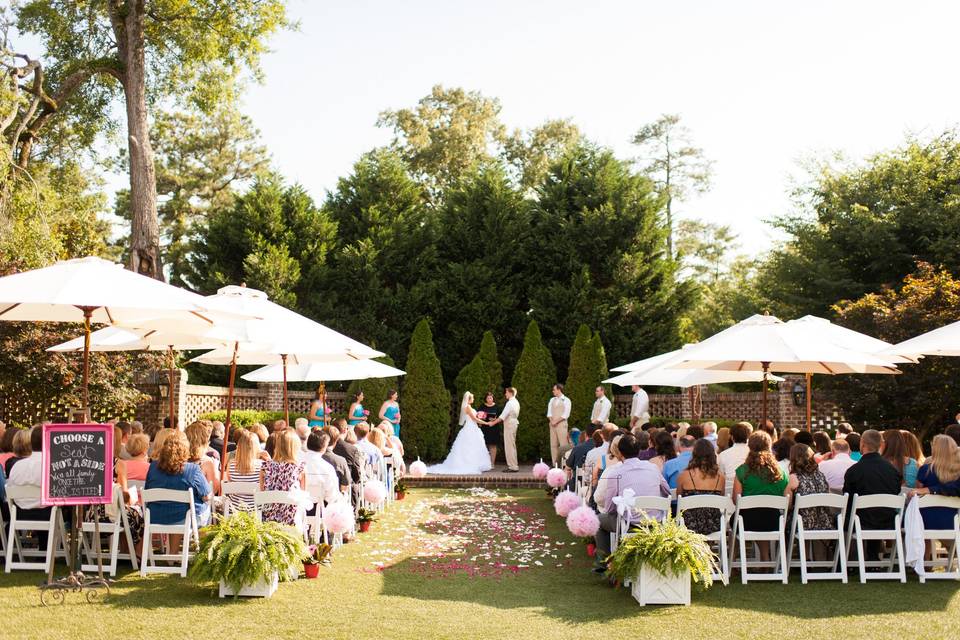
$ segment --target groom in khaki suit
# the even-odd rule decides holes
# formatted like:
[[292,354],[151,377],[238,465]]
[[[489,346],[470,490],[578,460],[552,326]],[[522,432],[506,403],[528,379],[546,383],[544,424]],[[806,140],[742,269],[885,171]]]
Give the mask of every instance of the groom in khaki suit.
[[519,470],[516,443],[516,437],[518,426],[518,421],[520,406],[516,396],[516,389],[512,387],[505,388],[506,403],[497,420],[503,423],[504,449],[507,467],[505,472],[518,472]]

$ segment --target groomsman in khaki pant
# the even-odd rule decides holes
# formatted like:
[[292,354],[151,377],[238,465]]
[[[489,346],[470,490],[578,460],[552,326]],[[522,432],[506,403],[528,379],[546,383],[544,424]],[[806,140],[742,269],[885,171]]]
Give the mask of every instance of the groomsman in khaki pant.
[[571,400],[563,394],[563,385],[557,382],[552,388],[553,398],[548,402],[547,415],[549,421],[551,460],[554,467],[558,466],[562,453],[571,447],[568,431],[568,421],[571,410]]
[[516,389],[508,386],[505,390],[506,402],[497,420],[503,423],[504,449],[507,467],[505,471],[513,473],[519,471],[516,443],[520,405],[516,397]]

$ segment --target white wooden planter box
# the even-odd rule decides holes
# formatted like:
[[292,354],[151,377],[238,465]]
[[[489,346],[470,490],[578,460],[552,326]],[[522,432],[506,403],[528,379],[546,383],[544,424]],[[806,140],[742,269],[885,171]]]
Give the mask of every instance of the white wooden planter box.
[[278,587],[278,576],[275,572],[270,580],[264,580],[256,584],[243,586],[237,593],[222,581],[220,581],[219,588],[219,596],[222,598],[228,596],[268,597],[272,596],[276,591]]
[[640,605],[657,604],[669,604],[690,605],[691,597],[691,576],[688,572],[677,575],[666,575],[648,568],[642,564],[640,574],[632,580],[631,593]]

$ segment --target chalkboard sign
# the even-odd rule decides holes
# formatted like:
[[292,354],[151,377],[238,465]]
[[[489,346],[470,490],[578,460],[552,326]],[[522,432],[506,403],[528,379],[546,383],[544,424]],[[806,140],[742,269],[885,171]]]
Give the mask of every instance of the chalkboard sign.
[[73,505],[110,503],[113,498],[113,461],[114,427],[108,424],[48,424],[43,426],[43,448],[42,505]]

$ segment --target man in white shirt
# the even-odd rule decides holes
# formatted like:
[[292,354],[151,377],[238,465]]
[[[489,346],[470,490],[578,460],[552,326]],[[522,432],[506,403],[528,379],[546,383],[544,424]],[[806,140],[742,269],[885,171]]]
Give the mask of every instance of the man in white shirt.
[[606,456],[609,450],[610,443],[617,433],[618,429],[615,424],[609,423],[602,428],[603,443],[599,446],[592,449],[587,453],[583,466],[588,482],[592,482],[592,477],[593,469],[600,464],[601,459]]
[[308,419],[301,417],[295,420],[295,430],[301,441],[301,451],[306,451],[307,447],[306,443],[311,430],[308,425]]
[[546,415],[549,421],[550,445],[552,466],[558,466],[562,453],[570,448],[570,440],[568,430],[568,421],[571,410],[571,402],[563,393],[563,384],[557,383],[552,386],[553,398],[549,401]]
[[372,471],[378,468],[383,455],[381,451],[371,442],[367,438],[370,428],[369,423],[362,422],[354,426],[354,430],[357,440],[356,445],[365,456],[368,469],[368,471]]
[[649,399],[647,393],[638,385],[633,385],[632,389],[634,393],[632,401],[630,416],[630,429],[637,427],[641,427],[650,422],[649,403]]
[[339,492],[339,484],[336,469],[323,458],[329,444],[329,436],[318,431],[310,434],[307,440],[307,450],[303,453],[304,469],[308,485],[321,485],[323,489],[323,500],[328,503],[338,498]]
[[596,397],[597,398],[593,406],[591,417],[591,423],[601,426],[608,422],[611,409],[611,401],[606,397],[604,387],[598,386],[595,391]]
[[702,423],[702,427],[704,433],[703,437],[712,443],[715,449],[717,448],[717,430],[718,426],[715,422],[710,421]]
[[725,495],[732,496],[736,469],[744,463],[749,451],[747,441],[753,429],[748,422],[740,422],[731,427],[730,432],[732,446],[718,454],[718,465],[720,471],[726,478]]
[[832,442],[831,448],[832,454],[831,458],[823,461],[819,465],[819,469],[824,475],[827,481],[829,489],[834,490],[842,490],[844,482],[844,476],[847,470],[856,463],[850,457],[850,448],[848,443],[843,439],[837,439]]
[[[32,486],[40,489],[43,475],[42,454],[42,428],[39,424],[31,429],[31,445],[32,453],[27,457],[16,462],[11,470],[6,482],[6,487],[17,486]],[[15,501],[18,508],[18,519],[22,520],[45,521],[49,519],[52,507],[44,507],[39,499],[21,499]],[[48,542],[48,534],[44,532],[38,532],[37,537],[39,544],[39,548],[45,550]],[[71,522],[70,513],[73,509],[63,508],[60,513],[66,523]]]
[[519,472],[518,458],[516,444],[516,438],[520,405],[516,397],[516,389],[508,386],[505,390],[506,402],[496,421],[503,423],[504,449],[507,467],[505,471],[510,473]]

